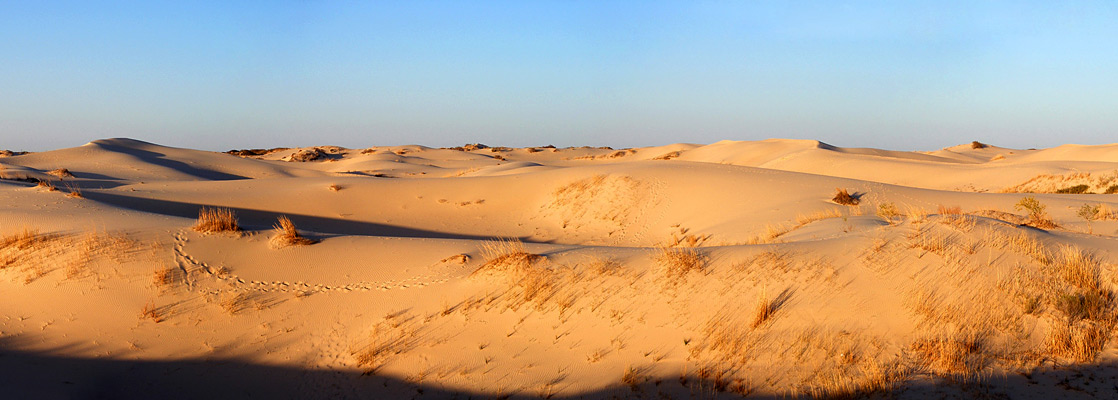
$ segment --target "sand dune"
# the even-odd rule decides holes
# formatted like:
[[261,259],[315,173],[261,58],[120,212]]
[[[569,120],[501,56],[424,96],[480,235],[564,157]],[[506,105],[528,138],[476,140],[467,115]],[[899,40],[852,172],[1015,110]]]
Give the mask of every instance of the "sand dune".
[[[651,398],[896,396],[901,398],[999,396],[1034,398],[1112,396],[1118,379],[1115,327],[1118,322],[1118,194],[1118,162],[1118,145],[1022,150],[967,143],[927,153],[848,148],[807,140],[728,141],[629,149],[394,146],[350,149],[331,146],[222,153],[167,147],[130,139],[107,139],[72,148],[0,158],[0,362],[0,380],[14,397],[113,398],[269,396],[303,398]],[[231,210],[240,229],[226,233],[194,230],[201,210]],[[859,204],[836,204],[836,189],[849,190]],[[304,238],[276,245],[277,233]],[[293,227],[274,229],[285,216]]]

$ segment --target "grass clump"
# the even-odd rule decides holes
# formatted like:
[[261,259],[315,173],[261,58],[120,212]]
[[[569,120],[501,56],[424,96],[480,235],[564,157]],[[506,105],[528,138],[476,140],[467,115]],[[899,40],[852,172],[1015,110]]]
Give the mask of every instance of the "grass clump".
[[679,247],[660,247],[656,259],[664,267],[664,276],[670,280],[673,279],[682,278],[692,271],[697,272],[703,271],[706,266],[707,258],[695,248],[691,247],[677,248]]
[[888,222],[892,223],[900,217],[902,216],[902,214],[894,203],[889,202],[885,203],[882,203],[878,205],[877,215]]
[[487,261],[472,274],[476,275],[489,272],[499,272],[518,271],[528,269],[538,262],[545,260],[544,256],[527,252],[522,242],[515,239],[501,239],[484,243],[481,250],[482,256]]
[[984,345],[984,335],[974,332],[958,332],[952,335],[922,339],[912,344],[910,348],[923,362],[926,367],[939,375],[952,377],[964,381],[976,377],[985,366],[988,360],[983,351]]
[[309,245],[317,243],[317,241],[303,237],[298,231],[290,219],[285,216],[280,216],[278,222],[273,226],[274,234],[270,240],[271,245],[275,248],[280,248],[297,245]]
[[1105,324],[1087,320],[1069,323],[1058,323],[1051,327],[1045,342],[1050,352],[1080,362],[1093,362],[1105,347],[1113,324]]
[[191,228],[197,232],[206,233],[218,233],[227,232],[238,233],[242,231],[238,223],[235,215],[232,210],[223,208],[215,208],[203,207],[199,212],[198,222]]
[[1085,184],[1079,184],[1081,185],[1076,185],[1063,188],[1056,191],[1056,193],[1061,194],[1083,194],[1088,193],[1089,186]]
[[59,178],[73,178],[74,176],[68,169],[64,168],[60,168],[47,172],[47,174],[55,176]]
[[1118,194],[1118,184],[1116,184],[1108,187],[1104,192],[1104,194]]
[[788,299],[790,295],[787,290],[775,297],[770,297],[766,291],[762,291],[753,315],[753,319],[750,325],[754,330],[772,320],[775,315]]
[[852,195],[846,190],[848,189],[837,188],[836,193],[832,199],[833,202],[844,205],[853,206],[860,204],[860,196]]
[[978,141],[972,141],[971,146],[972,149],[980,149],[988,147],[989,146],[985,144]]

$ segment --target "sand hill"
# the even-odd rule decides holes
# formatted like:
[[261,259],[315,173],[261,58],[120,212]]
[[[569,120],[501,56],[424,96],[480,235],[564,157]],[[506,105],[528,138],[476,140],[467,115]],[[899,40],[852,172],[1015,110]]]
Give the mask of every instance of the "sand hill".
[[729,141],[629,149],[465,146],[447,149],[420,146],[279,148],[220,153],[167,147],[129,139],[106,139],[73,148],[0,157],[0,368],[1,398],[670,398],[901,397],[1112,398],[1118,389],[1118,297],[1118,144],[1018,151],[974,142],[925,153],[849,148],[802,140]]

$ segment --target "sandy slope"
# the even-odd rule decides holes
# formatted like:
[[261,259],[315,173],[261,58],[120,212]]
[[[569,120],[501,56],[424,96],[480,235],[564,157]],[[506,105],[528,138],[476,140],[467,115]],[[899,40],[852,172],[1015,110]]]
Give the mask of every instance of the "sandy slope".
[[[128,139],[107,139],[72,148],[0,159],[0,381],[13,397],[80,398],[224,397],[339,398],[591,397],[680,398],[856,395],[914,397],[1008,395],[1016,398],[1107,397],[1118,383],[1116,272],[1118,253],[1118,194],[1045,194],[1081,183],[1098,193],[1118,183],[1118,145],[1022,150],[964,145],[922,153],[846,148],[801,139],[687,144],[620,150],[599,148],[437,149],[420,146],[286,149],[250,157],[165,147]],[[207,234],[191,230],[203,205],[234,211],[244,232]],[[317,244],[277,248],[269,240],[281,214]],[[1031,219],[1016,206],[1027,195],[1039,200],[1057,228]],[[833,203],[836,187],[861,196],[859,207]],[[1102,206],[1089,223],[1077,215],[1084,204]],[[34,181],[50,181],[58,190],[36,187]]]

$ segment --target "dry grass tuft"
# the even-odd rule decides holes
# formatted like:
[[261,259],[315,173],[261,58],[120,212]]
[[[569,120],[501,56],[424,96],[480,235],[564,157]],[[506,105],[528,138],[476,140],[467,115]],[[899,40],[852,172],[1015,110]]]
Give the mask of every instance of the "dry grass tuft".
[[1060,194],[1084,194],[1089,193],[1090,186],[1086,184],[1080,184],[1062,188],[1055,191],[1055,193]]
[[891,224],[897,222],[902,215],[897,207],[894,203],[888,202],[886,203],[882,203],[878,205],[877,215]]
[[166,318],[165,313],[158,307],[156,307],[153,300],[145,305],[141,312],[141,319],[149,319],[156,323],[163,322]]
[[385,316],[384,320],[376,324],[365,342],[357,345],[351,352],[357,364],[365,369],[364,375],[372,375],[394,358],[399,355],[407,352],[423,343],[423,326],[416,322],[414,318],[402,312]]
[[689,247],[682,248],[672,247],[659,247],[657,251],[657,255],[656,259],[663,268],[664,276],[670,280],[683,278],[691,272],[701,272],[705,269],[707,262],[707,257],[695,248]]
[[908,206],[906,210],[907,216],[910,222],[914,224],[918,224],[926,222],[928,215],[928,211],[922,208],[912,206]]
[[1098,291],[1102,289],[1101,268],[1100,261],[1092,254],[1079,248],[1068,245],[1062,245],[1056,255],[1055,260],[1051,267],[1052,275],[1068,285],[1082,291]]
[[832,201],[838,204],[852,206],[857,206],[860,202],[859,197],[850,194],[847,189],[837,188],[836,193],[832,199]]
[[626,369],[621,379],[622,383],[629,387],[633,392],[639,391],[639,385],[644,383],[648,378],[642,370],[629,365]]
[[58,190],[55,185],[51,182],[46,180],[40,180],[36,185],[37,188],[45,189],[46,191],[53,192]]
[[344,187],[338,184],[332,184],[327,188],[330,190],[334,192],[337,192],[343,189]]
[[21,250],[28,249],[36,246],[39,244],[47,241],[49,237],[45,235],[41,235],[37,231],[26,228],[17,233],[2,237],[0,237],[0,249],[11,247]]
[[59,168],[46,173],[55,176],[59,178],[73,178],[74,176],[68,169],[64,168]]
[[529,269],[537,263],[546,259],[544,256],[527,252],[522,242],[515,239],[502,239],[483,243],[481,253],[486,262],[471,275],[476,275],[488,273],[513,272]]
[[756,307],[753,314],[753,318],[750,327],[755,329],[771,321],[776,314],[787,301],[792,293],[787,289],[775,297],[770,297],[767,292],[763,290],[760,296]]
[[938,214],[943,215],[962,215],[963,213],[961,206],[952,206],[938,205]]
[[157,288],[164,289],[170,288],[176,286],[181,279],[181,270],[177,268],[161,268],[154,273],[153,278],[153,283]]
[[1080,362],[1093,362],[1105,347],[1113,328],[1113,323],[1101,323],[1094,321],[1079,321],[1070,323],[1058,323],[1051,327],[1045,341],[1046,346],[1054,354]]
[[270,243],[273,248],[281,248],[290,246],[305,245],[309,245],[317,243],[317,241],[303,237],[298,231],[289,218],[285,216],[280,216],[278,222],[274,226],[274,234],[270,240]]
[[986,335],[975,331],[960,331],[950,335],[921,339],[912,344],[910,348],[923,362],[924,366],[939,375],[966,382],[976,377],[989,361],[983,350]]
[[197,222],[192,229],[198,232],[205,233],[216,233],[227,232],[238,233],[242,231],[237,222],[236,216],[232,210],[223,208],[215,208],[203,207],[199,212],[199,217]]
[[833,208],[829,208],[810,214],[800,214],[795,221],[800,226],[806,225],[813,222],[825,219],[842,217],[842,213],[840,210]]
[[232,296],[227,297],[221,301],[220,306],[230,315],[238,315],[250,310],[262,311],[285,301],[277,295],[265,292],[257,291],[250,292],[242,292]]

